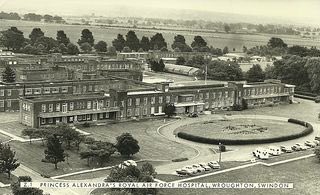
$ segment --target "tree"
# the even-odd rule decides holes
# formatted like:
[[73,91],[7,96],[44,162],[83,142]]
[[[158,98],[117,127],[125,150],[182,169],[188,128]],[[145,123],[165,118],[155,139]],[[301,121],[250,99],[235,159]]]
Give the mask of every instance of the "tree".
[[284,41],[280,38],[272,37],[269,41],[267,45],[272,48],[286,48],[287,46],[286,42],[285,44]]
[[100,41],[93,47],[97,50],[95,51],[102,52],[107,52],[107,43],[104,41]]
[[31,43],[34,44],[39,38],[44,36],[44,32],[39,28],[34,28],[29,36]]
[[180,51],[183,52],[190,52],[193,50],[186,44],[184,36],[180,35],[178,35],[174,37],[174,41],[172,45],[172,49],[176,50],[174,49],[179,48]]
[[111,55],[117,55],[117,51],[115,47],[113,46],[109,46],[108,49],[108,54]]
[[310,80],[311,91],[315,93],[320,93],[320,62],[319,58],[309,58],[306,63],[305,66],[307,70],[308,74],[308,77]]
[[81,152],[79,156],[83,159],[87,159],[88,167],[90,164],[90,160],[94,158],[97,159],[101,167],[105,162],[109,161],[110,156],[116,152],[116,148],[115,147],[112,143],[99,141],[94,141],[93,143],[89,144],[86,150]]
[[59,44],[64,44],[66,47],[70,42],[70,40],[67,36],[63,30],[59,30],[58,32],[57,30],[57,35],[56,40],[57,40]]
[[118,33],[117,38],[112,41],[112,45],[116,48],[116,50],[121,52],[125,46],[125,42],[126,42],[123,36],[124,35],[119,34]]
[[151,67],[151,71],[152,70],[156,72],[163,72],[165,69],[165,64],[164,64],[162,59],[158,62],[155,60],[150,60],[149,63]]
[[7,83],[14,83],[16,79],[16,75],[14,70],[9,66],[7,65],[5,68],[5,69],[2,74],[2,80]]
[[126,36],[126,44],[125,42],[126,46],[127,46],[131,49],[135,51],[139,51],[138,50],[140,47],[140,42],[136,35],[134,31],[128,31],[127,35]]
[[225,48],[224,46],[223,53],[224,54],[230,53],[229,52],[229,50],[227,46]]
[[131,52],[132,52],[131,48],[130,48],[127,46],[125,46],[122,51],[124,52],[128,52],[126,53]]
[[194,40],[191,45],[192,48],[198,47],[196,48],[206,47],[207,45],[206,41],[200,36],[196,36],[195,35]]
[[8,177],[10,180],[11,176],[11,172],[15,170],[16,168],[20,166],[20,162],[19,164],[18,161],[15,157],[15,155],[16,153],[12,150],[8,144],[4,144],[0,143],[0,172],[3,173],[3,172],[8,174]]
[[248,70],[246,74],[247,80],[247,81],[252,82],[260,82],[264,80],[265,79],[265,75],[260,65],[259,64],[255,64],[257,65],[254,65]]
[[175,115],[176,108],[174,104],[172,103],[168,103],[170,104],[166,104],[164,108],[164,112],[167,116],[169,118],[174,115]]
[[225,32],[228,33],[229,33],[231,29],[229,25],[227,24],[225,24],[224,27]]
[[47,14],[43,16],[44,22],[52,23],[53,21],[53,16]]
[[32,138],[35,138],[35,135],[36,129],[30,128],[26,128],[28,129],[24,129],[22,132],[22,136],[28,136],[29,138],[29,142],[31,145]]
[[75,55],[80,53],[78,48],[75,44],[69,43],[67,46],[67,54],[71,55]]
[[67,53],[68,49],[65,44],[61,43],[58,47],[59,52],[63,54]]
[[140,43],[140,47],[144,50],[142,51],[149,51],[150,47],[150,42],[148,37],[143,36],[141,39]]
[[2,31],[0,34],[0,46],[2,45],[8,49],[8,50],[19,51],[22,47],[25,41],[25,39],[22,31],[19,30],[15,27],[11,27],[11,28],[5,31]]
[[60,162],[64,162],[65,160],[65,155],[63,147],[62,149],[62,144],[60,140],[57,136],[53,135],[48,138],[47,148],[44,153],[45,153],[45,160],[48,160],[46,161],[55,165],[55,169],[59,168],[57,166],[57,164]]
[[233,62],[217,61],[218,60],[210,62],[207,66],[208,68],[208,78],[215,80],[231,81],[235,81],[243,79],[243,73],[238,63]]
[[80,46],[81,50],[85,52],[86,53],[88,53],[92,51],[92,48],[90,44],[86,42],[82,43]]
[[185,58],[181,56],[179,56],[176,61],[176,64],[179,65],[184,65],[186,62]]
[[163,47],[167,48],[167,43],[165,41],[165,39],[164,39],[162,34],[160,33],[156,33],[155,35],[151,37],[150,42],[150,49],[158,50],[159,48],[163,48]]
[[81,33],[81,37],[78,41],[78,45],[80,45],[80,47],[83,43],[87,43],[90,44],[91,47],[94,46],[94,38],[92,32],[88,29],[83,29]]
[[43,195],[43,190],[36,188],[26,188],[20,187],[20,183],[23,182],[32,182],[32,181],[31,177],[27,176],[19,176],[18,181],[14,183],[11,184],[11,187],[13,195]]
[[[135,166],[130,166],[122,169],[117,166],[111,169],[111,171],[108,177],[107,178],[107,182],[154,182],[154,177],[156,174],[152,165],[148,163],[144,164],[143,164],[141,168],[139,168]],[[129,193],[133,195],[156,195],[157,193],[157,189],[139,189],[135,188],[129,189],[131,188],[127,188],[125,189],[113,189],[113,191],[111,192],[121,192],[119,193],[115,193],[117,195],[127,195],[127,193]]]
[[265,69],[265,79],[271,79],[275,78],[273,71],[274,67],[275,66],[267,65]]
[[43,16],[33,13],[29,13],[24,15],[24,20],[33,21],[41,21],[42,17]]
[[116,140],[117,140],[116,147],[118,151],[121,155],[124,155],[129,156],[137,153],[138,151],[139,153],[140,148],[138,144],[138,141],[132,137],[132,135],[128,133],[123,133],[123,134],[117,137]]
[[70,149],[71,147],[71,143],[74,142],[77,137],[79,137],[80,133],[66,124],[67,123],[61,123],[63,124],[59,124],[56,128],[55,131],[58,132],[59,135],[61,135],[61,140],[65,143],[67,147],[65,148]]
[[[34,43],[34,47],[35,45],[39,50],[40,51],[44,52],[45,53],[53,52],[52,51],[53,49],[58,47],[59,45],[58,41],[57,41],[54,39],[50,37],[43,36],[38,38],[37,39]],[[39,48],[39,45],[42,45],[43,47],[44,48]]]

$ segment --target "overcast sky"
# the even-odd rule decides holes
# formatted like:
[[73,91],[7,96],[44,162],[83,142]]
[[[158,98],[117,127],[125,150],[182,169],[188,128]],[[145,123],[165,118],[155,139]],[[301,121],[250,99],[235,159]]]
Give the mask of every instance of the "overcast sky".
[[[142,8],[144,9],[149,7],[158,8],[188,9],[209,11],[216,12],[236,13],[240,14],[279,17],[286,19],[300,19],[305,18],[308,20],[320,21],[320,0],[222,0],[216,1],[218,0],[0,0],[0,10],[7,11],[14,11],[25,12],[32,11],[40,13],[63,14],[88,14],[96,12],[97,14],[101,15],[107,12],[110,8],[117,7],[128,7],[132,6],[136,8]],[[144,17],[143,12],[141,12],[141,16]]]

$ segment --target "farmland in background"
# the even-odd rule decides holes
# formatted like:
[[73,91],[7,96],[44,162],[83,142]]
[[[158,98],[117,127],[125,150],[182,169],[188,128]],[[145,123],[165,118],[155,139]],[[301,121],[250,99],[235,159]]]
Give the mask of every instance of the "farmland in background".
[[[177,34],[181,34],[185,36],[187,44],[191,44],[194,36],[199,35],[203,36],[210,46],[221,48],[228,46],[230,52],[234,47],[238,52],[242,51],[242,47],[245,46],[249,48],[259,45],[265,45],[271,37],[275,36],[281,38],[289,45],[313,46],[320,47],[320,40],[303,39],[299,36],[283,35],[257,34],[232,34],[216,33],[200,32],[184,31],[168,30],[146,29],[134,29],[139,38],[143,36],[153,36],[156,32],[161,32],[166,40],[170,49],[173,41],[173,37]],[[92,31],[96,41],[105,40],[110,46],[112,41],[119,33],[125,35],[130,29],[115,27],[86,26],[84,25],[73,25],[53,24],[37,22],[23,21],[14,21],[0,20],[0,31],[5,30],[14,25],[24,32],[25,37],[28,37],[33,28],[38,27],[42,29],[46,36],[55,38],[58,30],[64,30],[72,42],[76,43],[80,36],[82,29],[87,28]]]

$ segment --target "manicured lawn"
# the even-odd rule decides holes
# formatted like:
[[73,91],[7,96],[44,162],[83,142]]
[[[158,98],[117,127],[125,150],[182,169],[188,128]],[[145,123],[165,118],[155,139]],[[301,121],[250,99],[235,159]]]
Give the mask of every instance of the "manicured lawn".
[[95,126],[88,128],[82,128],[82,130],[92,133],[92,137],[94,137],[99,140],[106,140],[115,143],[116,141],[116,137],[122,134],[127,132],[133,135],[133,137],[139,141],[140,148],[140,152],[134,156],[138,158],[143,159],[169,160],[186,157],[191,157],[197,155],[193,149],[175,142],[166,139],[157,134],[156,129],[160,126],[164,124],[162,119],[153,119],[149,120],[134,122],[127,122],[112,124],[101,126]]
[[77,175],[69,176],[61,178],[58,179],[65,180],[85,180],[98,178],[103,177],[107,177],[110,173],[111,169],[107,169],[109,170],[102,170],[89,173],[85,173]]
[[0,188],[0,194],[3,195],[12,195],[12,192],[10,187],[5,187],[7,188]]
[[268,183],[275,182],[290,183],[294,183],[294,189],[171,189],[159,190],[161,195],[169,194],[182,195],[192,195],[196,194],[199,195],[216,194],[227,195],[238,194],[242,195],[261,194],[290,194],[294,195],[309,194],[320,194],[319,182],[320,172],[319,173],[320,165],[319,160],[314,157],[296,161],[271,167],[261,166],[260,165],[216,175],[193,180],[189,182],[244,182],[255,183],[259,182]]
[[309,150],[295,152],[289,153],[283,153],[279,156],[269,156],[271,157],[267,160],[260,160],[263,162],[268,163],[272,163],[281,161],[285,160],[299,157],[315,153],[313,149],[307,149]]
[[27,127],[21,124],[17,121],[12,121],[10,122],[0,123],[0,129],[17,136],[27,138],[25,139],[30,139],[27,137],[22,136],[22,131],[27,128]]
[[0,143],[3,142],[10,140],[10,137],[7,136],[0,133]]
[[[9,178],[8,180],[8,175],[4,173],[0,173],[0,182],[4,184],[10,184],[17,181],[18,179],[16,176],[12,175],[11,176],[10,180]],[[1,187],[0,189],[1,191]]]
[[204,137],[219,139],[244,139],[242,140],[250,139],[273,138],[291,134],[295,134],[299,133],[305,129],[305,127],[291,123],[273,120],[247,119],[233,119],[231,120],[213,120],[191,124],[184,126],[182,126],[175,130],[177,132],[184,132],[193,135]]

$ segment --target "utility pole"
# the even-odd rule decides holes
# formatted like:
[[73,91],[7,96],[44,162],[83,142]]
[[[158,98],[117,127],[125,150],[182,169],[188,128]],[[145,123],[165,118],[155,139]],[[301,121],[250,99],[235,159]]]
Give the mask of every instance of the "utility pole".
[[221,163],[221,145],[223,144],[219,143],[219,163]]

